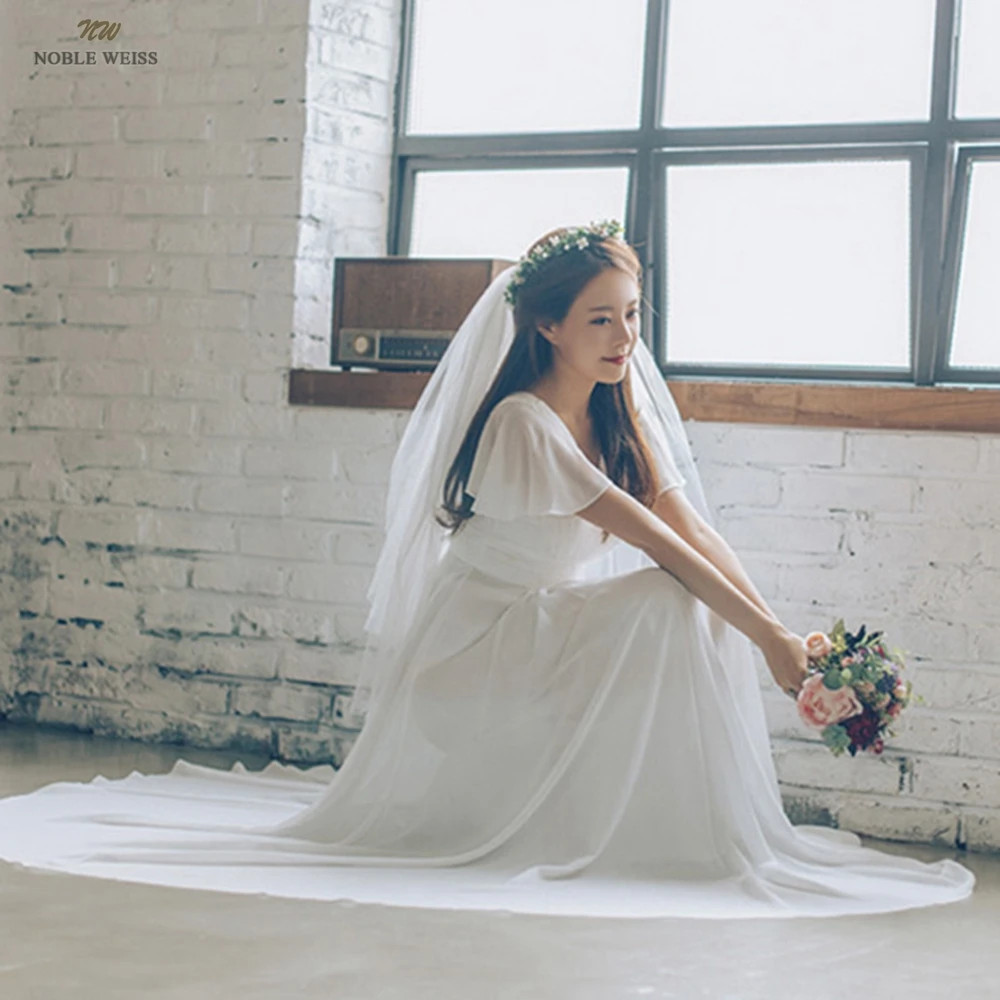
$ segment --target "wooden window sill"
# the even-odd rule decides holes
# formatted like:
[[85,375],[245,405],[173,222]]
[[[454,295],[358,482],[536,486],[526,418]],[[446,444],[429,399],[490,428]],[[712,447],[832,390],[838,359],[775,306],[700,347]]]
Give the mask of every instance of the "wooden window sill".
[[[693,380],[667,380],[683,418],[709,422],[753,423],[820,427],[1000,433],[1000,388],[927,387],[850,383],[796,383]],[[330,369],[291,369],[289,384],[289,402],[294,405],[413,409],[430,376],[431,372],[365,372]]]

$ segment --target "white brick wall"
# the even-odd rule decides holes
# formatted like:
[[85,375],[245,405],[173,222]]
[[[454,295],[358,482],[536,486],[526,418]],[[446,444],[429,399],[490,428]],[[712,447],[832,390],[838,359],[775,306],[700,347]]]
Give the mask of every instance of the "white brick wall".
[[[75,48],[76,7],[58,0],[41,12],[13,11],[0,38],[1,185],[0,394],[0,715],[147,739],[257,749],[295,761],[343,760],[355,735],[343,717],[364,618],[364,594],[378,548],[388,467],[408,414],[288,407],[288,367],[326,365],[333,258],[384,252],[399,0],[106,3],[100,13],[123,24],[115,47],[158,51],[155,67],[33,67],[33,50]],[[912,677],[928,703],[912,708],[882,759],[835,760],[804,731],[759,664],[787,806],[802,821],[828,822],[886,837],[1000,847],[1000,582],[1000,438],[691,423],[690,434],[722,529],[775,609],[800,631],[829,626],[835,616],[881,628],[909,652]]]
[[801,632],[828,628],[837,617],[885,631],[890,642],[908,652],[908,674],[926,703],[911,705],[881,757],[832,760],[820,740],[808,740],[790,701],[774,689],[758,656],[779,774],[787,800],[806,822],[812,815],[870,835],[997,848],[1000,844],[1000,518],[998,436],[699,424],[687,424],[709,499],[716,511],[721,531],[738,551],[767,600],[789,626]]
[[[137,737],[250,747],[301,760],[342,759],[356,732],[343,728],[342,699],[354,680],[363,596],[378,541],[387,463],[401,430],[396,415],[377,411],[308,411],[287,406],[287,372],[295,364],[327,365],[332,263],[336,255],[384,253],[399,15],[399,0],[106,3],[99,14],[123,25],[112,47],[157,52],[156,66],[106,67],[99,52],[109,44],[76,39],[77,8],[60,0],[33,14],[6,9],[0,64],[2,255],[0,502],[1,715]],[[97,49],[97,66],[34,66],[34,50]]]

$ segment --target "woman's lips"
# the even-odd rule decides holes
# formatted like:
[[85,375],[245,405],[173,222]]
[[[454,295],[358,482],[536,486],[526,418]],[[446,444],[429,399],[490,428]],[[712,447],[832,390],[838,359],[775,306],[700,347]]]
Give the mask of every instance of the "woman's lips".
[[616,357],[606,358],[601,359],[616,364],[624,364],[627,359],[628,355],[620,355]]

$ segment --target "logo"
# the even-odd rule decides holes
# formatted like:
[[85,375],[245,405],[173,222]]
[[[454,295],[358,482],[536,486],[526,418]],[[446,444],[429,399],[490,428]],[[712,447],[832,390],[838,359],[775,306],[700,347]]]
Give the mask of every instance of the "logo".
[[[105,65],[127,66],[132,65],[157,65],[158,53],[154,51],[128,51],[119,49],[98,51],[93,49],[81,50],[70,50],[34,51],[34,65],[69,65],[78,66],[98,64],[98,53],[102,56]],[[82,19],[76,26],[80,31],[80,38],[89,41],[113,41],[120,31],[121,23],[102,20]]]
[[106,21],[93,21],[86,19],[78,22],[77,27],[82,29],[79,37],[94,41],[97,37],[101,40],[113,40],[117,35],[120,29],[120,22],[111,23]]

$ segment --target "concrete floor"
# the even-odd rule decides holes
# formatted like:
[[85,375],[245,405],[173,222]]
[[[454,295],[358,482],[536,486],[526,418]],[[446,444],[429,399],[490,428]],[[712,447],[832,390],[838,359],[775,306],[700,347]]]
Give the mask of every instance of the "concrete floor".
[[[0,862],[0,998],[11,1000],[267,998],[321,998],[335,1000],[610,1000],[639,997],[691,1000],[809,1000],[878,995],[888,1000],[957,997],[968,1000],[1000,998],[1000,954],[995,945],[1000,912],[1000,858],[864,839],[874,847],[927,860],[954,856],[979,877],[973,897],[959,903],[886,915],[804,920],[608,920],[423,910],[188,891],[21,870]],[[22,793],[57,780],[88,781],[99,773],[111,779],[133,771],[167,772],[178,757],[227,769],[238,758],[253,770],[267,763],[250,755],[140,744],[0,724],[0,796]]]

